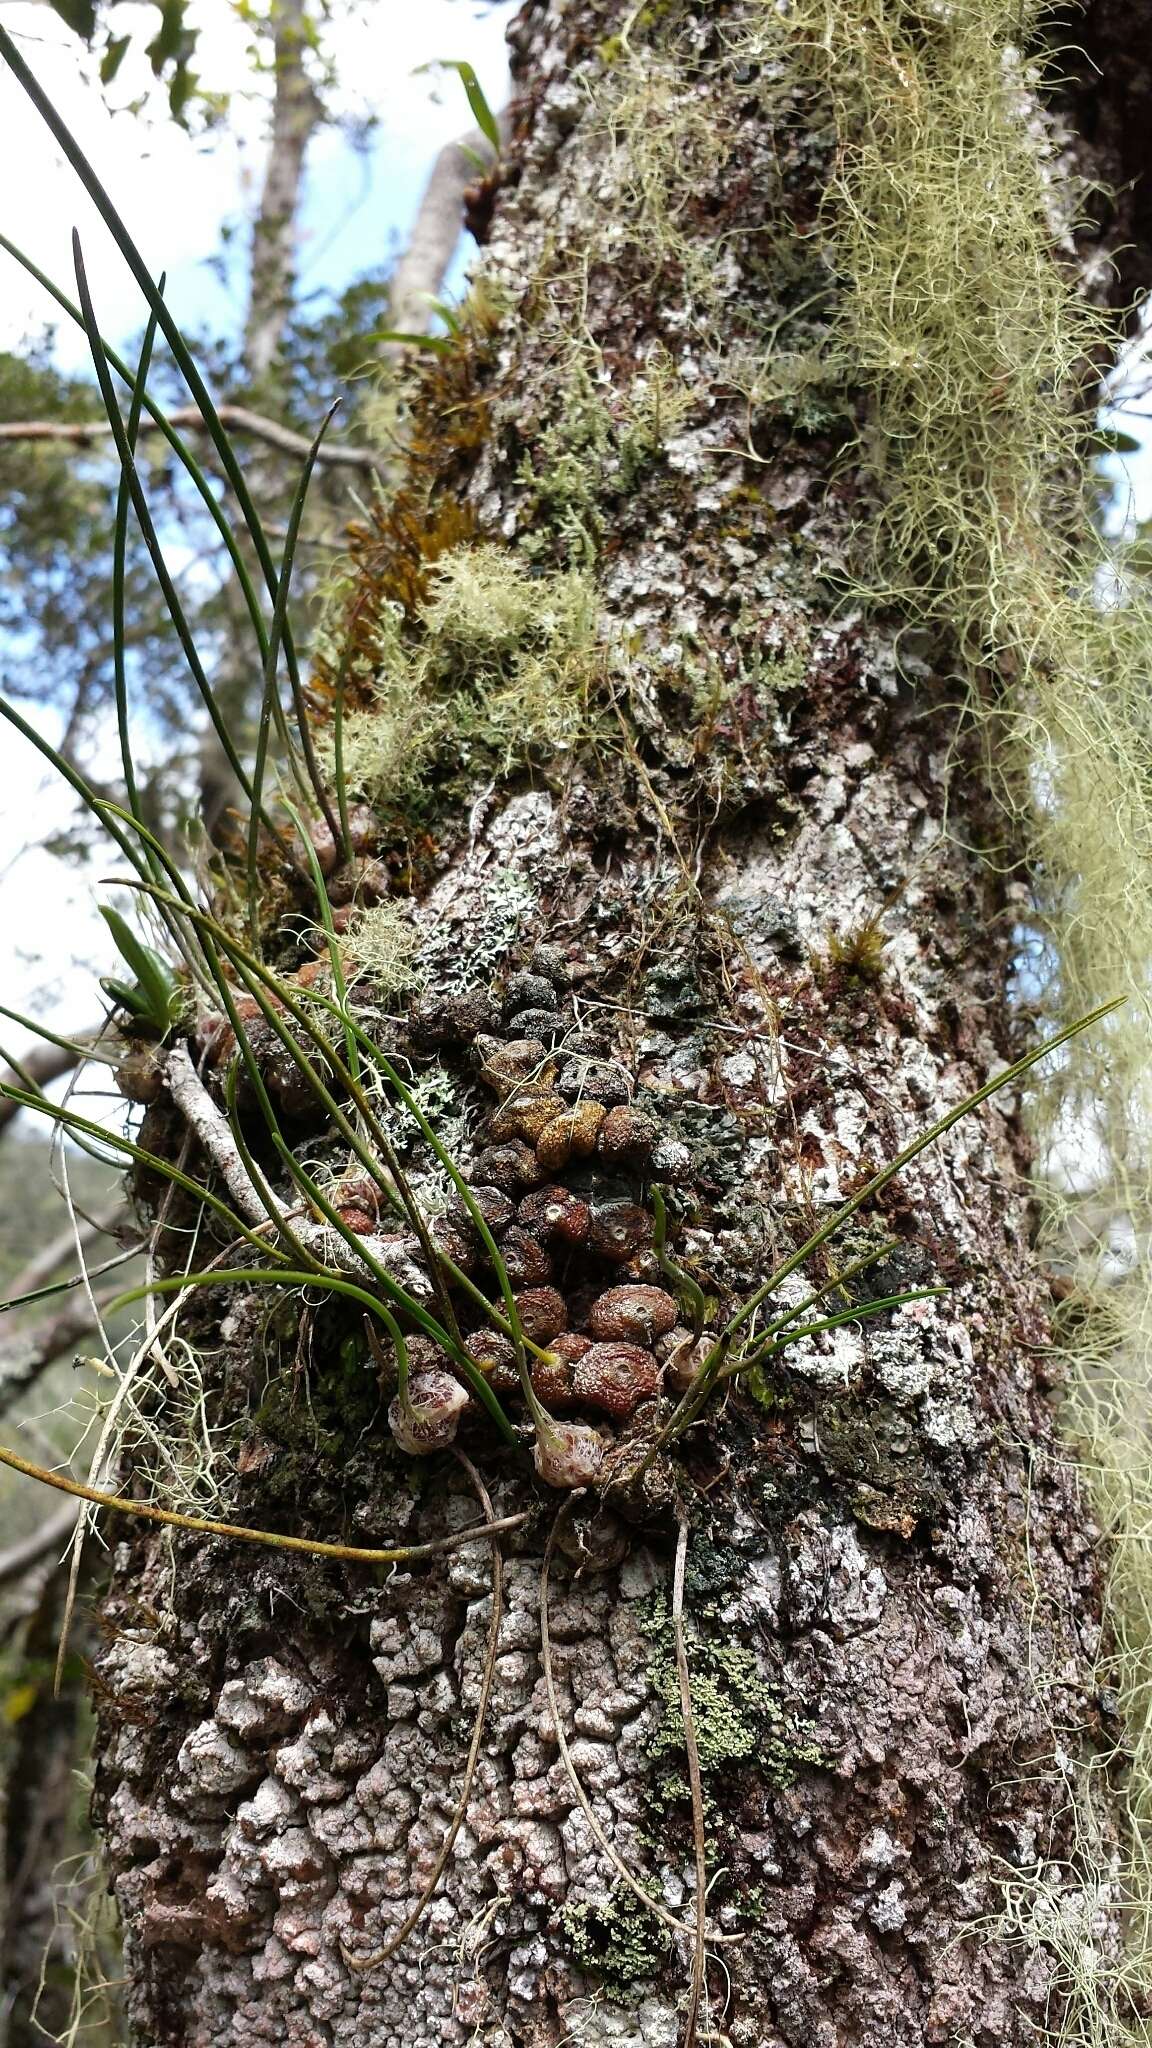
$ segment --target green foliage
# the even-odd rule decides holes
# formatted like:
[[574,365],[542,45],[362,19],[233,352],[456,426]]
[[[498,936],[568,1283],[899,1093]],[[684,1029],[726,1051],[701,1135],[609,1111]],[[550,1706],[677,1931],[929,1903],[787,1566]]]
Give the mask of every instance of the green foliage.
[[437,60],[418,68],[422,71],[438,69],[455,71],[459,76],[469,107],[477,126],[494,152],[499,154],[501,145],[498,123],[489,105],[473,66],[468,62],[460,60]]
[[[166,89],[169,114],[178,122],[186,125],[200,84],[192,67],[199,33],[190,18],[187,0],[150,0],[159,18],[143,49],[153,75]],[[101,85],[110,86],[118,75],[132,43],[131,33],[115,33],[104,0],[49,0],[54,12],[81,41],[99,52],[99,74]]]
[[131,984],[105,977],[101,983],[105,992],[124,1008],[135,1024],[146,1028],[160,1038],[166,1036],[182,1010],[181,983],[164,957],[142,942],[123,917],[113,909],[100,905],[100,911],[119,951],[133,977]]

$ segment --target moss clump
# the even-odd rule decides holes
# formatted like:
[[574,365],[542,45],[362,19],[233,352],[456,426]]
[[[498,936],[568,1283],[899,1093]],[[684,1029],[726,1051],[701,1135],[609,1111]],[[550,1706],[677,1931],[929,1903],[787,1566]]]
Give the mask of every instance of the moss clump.
[[829,929],[827,935],[827,956],[824,965],[830,977],[835,976],[852,987],[877,983],[883,974],[885,950],[889,940],[882,928],[882,910],[845,931]]
[[633,488],[642,470],[662,453],[665,447],[686,422],[697,399],[683,379],[669,350],[660,344],[649,351],[640,373],[629,387],[622,406],[618,439],[619,483],[626,492]]
[[[514,551],[491,543],[451,550],[436,563],[428,578],[428,594],[410,625],[396,606],[380,611],[369,703],[345,716],[342,733],[343,773],[349,791],[385,807],[403,800],[411,812],[434,777],[479,771],[505,773],[536,758],[553,758],[571,748],[589,725],[588,693],[597,669],[594,597],[590,581],[578,571],[534,574]],[[329,758],[334,769],[335,733],[329,735]]]
[[653,1978],[668,1961],[670,1945],[657,1920],[626,1887],[617,1884],[602,1903],[567,1905],[560,1916],[570,1952],[580,1968],[597,1976],[611,1995],[623,1996],[639,1981]]

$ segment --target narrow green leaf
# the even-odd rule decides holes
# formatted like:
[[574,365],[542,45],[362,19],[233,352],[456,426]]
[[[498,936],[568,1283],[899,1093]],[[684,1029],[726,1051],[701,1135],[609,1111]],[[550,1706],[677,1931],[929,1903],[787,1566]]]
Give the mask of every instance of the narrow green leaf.
[[[72,244],[80,302],[101,394],[142,535],[188,667],[230,767],[250,803],[254,800],[251,781],[241,762],[201,659],[178,592],[168,569],[117,406],[90,295],[78,234],[73,230]],[[164,302],[157,297],[154,301],[158,316]],[[274,833],[275,827],[265,811],[265,821]],[[3,46],[3,32],[0,28],[0,50]]]
[[96,7],[93,0],[51,0],[52,9],[70,30],[88,44],[94,39],[97,25]]
[[[253,772],[253,795],[247,842],[247,862],[250,932],[253,951],[259,952],[259,892],[257,862],[260,820],[263,808],[263,788],[273,707],[277,701],[278,665],[285,627],[296,547],[305,501],[321,443],[337,407],[330,407],[311,445],[291,505],[282,556],[272,621],[264,663],[264,683]],[[339,832],[335,833],[337,847],[341,844]],[[323,801],[323,790],[316,790]],[[350,849],[345,845],[345,858]]]
[[[115,707],[123,773],[129,809],[135,819],[141,816],[129,730],[126,660],[126,609],[125,596],[127,539],[130,503],[130,493],[126,469],[122,465],[118,484],[114,528],[112,574],[112,610]],[[147,322],[130,403],[126,440],[130,455],[134,458],[144,397],[156,333],[156,316],[153,310]],[[157,289],[162,296],[165,286],[165,278],[162,274]]]
[[105,906],[100,906],[100,911],[123,958],[135,977],[134,987],[126,991],[123,984],[105,978],[101,984],[115,999],[126,1003],[134,1014],[147,1017],[161,1035],[170,1028],[178,1009],[178,984],[168,963],[151,948],[144,944],[119,913]]
[[[189,476],[220,535],[243,596],[247,613],[263,657],[267,647],[267,631],[256,592],[234,531],[221,505],[220,496],[188,445],[147,390],[142,395],[143,406]],[[81,311],[17,244],[0,232],[0,246],[47,293],[56,305],[83,331],[85,323]],[[100,343],[106,361],[125,384],[131,394],[135,388],[135,379],[128,365],[103,338]]]
[[452,345],[450,338],[443,336],[429,335],[416,332],[386,329],[373,332],[367,339],[380,343],[389,343],[427,350],[443,354],[449,351]]
[[110,38],[106,44],[99,68],[99,74],[101,85],[108,86],[115,80],[130,45],[130,36],[124,35]]
[[500,153],[501,143],[498,123],[490,107],[473,66],[464,60],[434,60],[436,62],[419,67],[422,72],[431,69],[455,70],[461,80],[470,109],[478,127],[496,154]]

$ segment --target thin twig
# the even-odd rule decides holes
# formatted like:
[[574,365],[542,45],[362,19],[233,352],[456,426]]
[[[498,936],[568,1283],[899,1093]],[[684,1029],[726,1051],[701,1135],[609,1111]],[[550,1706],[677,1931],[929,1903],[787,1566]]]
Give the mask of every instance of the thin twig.
[[475,1525],[446,1537],[411,1546],[372,1548],[315,1540],[197,1517],[103,1492],[18,1456],[0,1445],[0,1464],[64,1493],[128,1515],[200,1533],[344,1561],[374,1563],[409,1562],[440,1555],[463,1546],[523,1526],[528,1517],[523,1513]]
[[689,1530],[687,1515],[680,1509],[673,1581],[672,1616],[676,1666],[685,1739],[692,1810],[696,1891],[692,1973],[683,2048],[695,2048],[705,1972],[707,1891],[706,1844],[702,1779],[684,1627],[684,1589]]
[[[467,1813],[487,1717],[495,1671],[503,1609],[503,1562],[498,1539],[492,1538],[491,1616],[485,1652],[480,1692],[460,1796],[434,1866],[416,1904],[384,1946],[369,1958],[357,1959],[341,1944],[345,1962],[358,1973],[372,1970],[387,1961],[402,1948],[421,1919],[446,1868],[456,1840]],[[455,1455],[469,1476],[490,1525],[495,1526],[491,1498],[477,1470],[465,1453],[456,1448]]]

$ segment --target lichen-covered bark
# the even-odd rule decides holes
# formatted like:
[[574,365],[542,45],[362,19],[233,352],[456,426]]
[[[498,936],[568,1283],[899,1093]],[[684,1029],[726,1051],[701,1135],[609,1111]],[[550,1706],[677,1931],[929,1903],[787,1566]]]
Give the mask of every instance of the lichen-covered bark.
[[[812,225],[831,146],[793,85],[743,61],[740,7],[662,9],[655,44],[624,7],[553,5],[521,16],[519,133],[496,200],[488,265],[502,320],[485,380],[486,435],[457,467],[479,534],[550,572],[575,563],[596,580],[603,652],[587,738],[536,770],[471,758],[471,801],[422,799],[414,910],[433,997],[547,967],[564,1032],[625,1070],[667,1149],[675,1255],[723,1313],[893,1152],[1013,1053],[1004,995],[1020,905],[978,848],[1001,828],[960,732],[944,651],[844,612],[834,577],[867,499],[844,449],[855,398],[821,383],[804,305],[821,265],[795,238]],[[692,1843],[668,1624],[676,1497],[690,1516],[689,1636],[706,1791],[713,1933],[703,2037],[753,2048],[1022,2043],[1057,2016],[1061,1995],[1042,1936],[999,1912],[1013,1876],[1080,1911],[1070,1775],[1096,1710],[1086,1691],[1097,1628],[1091,1531],[1052,1435],[1043,1279],[1028,1254],[1027,1151],[1012,1098],[999,1098],[901,1176],[866,1227],[897,1239],[880,1292],[943,1278],[951,1293],[806,1342],[714,1406],[641,1498],[564,1539],[552,1569],[554,1668],[574,1764],[620,1856],[677,1918],[691,1919]],[[420,1895],[457,1797],[490,1613],[486,1549],[383,1577],[163,1536],[124,1541],[106,1611],[99,1808],[127,1933],[136,2025],[150,2048],[448,2048],[675,2047],[688,1985],[688,1944],[642,1912],[591,1835],[559,1753],[541,1665],[540,1563],[559,1499],[477,1421],[465,1436],[499,1513],[530,1512],[507,1557],[494,1694],[466,1824],[427,1916],[401,1954],[364,1969]],[[432,1535],[477,1517],[469,1479],[450,1459],[417,1465],[391,1447],[371,1380],[310,1328],[284,1336],[253,1297],[203,1321],[207,1368],[237,1449],[236,1513],[363,1542]],[[403,1045],[438,1086],[464,1152],[483,1147],[489,1101],[464,1083],[468,1052],[415,1036]]]

